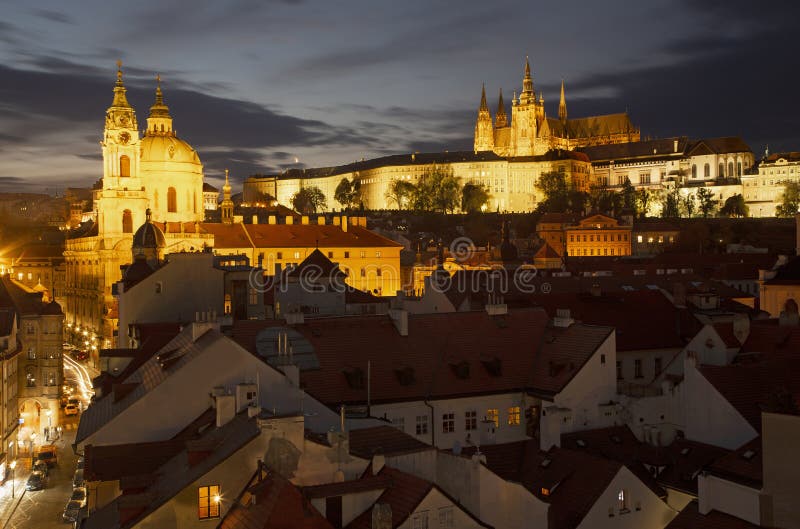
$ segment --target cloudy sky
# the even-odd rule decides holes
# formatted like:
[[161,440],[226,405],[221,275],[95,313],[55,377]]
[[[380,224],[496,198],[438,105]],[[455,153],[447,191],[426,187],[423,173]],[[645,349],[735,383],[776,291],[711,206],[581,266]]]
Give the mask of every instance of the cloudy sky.
[[472,149],[472,129],[483,81],[494,107],[498,90],[503,88],[507,104],[513,91],[520,89],[525,55],[530,56],[536,90],[544,92],[548,114],[556,116],[560,81],[565,78],[570,117],[627,110],[645,137],[741,135],[756,152],[800,149],[800,97],[797,62],[800,1],[682,0],[531,1],[349,0],[243,0],[178,2],[173,0],[0,1],[0,191],[20,190],[56,192],[67,186],[88,186],[101,176],[100,148],[104,111],[111,102],[117,59],[122,59],[130,99],[143,126],[153,97],[155,73],[160,73],[177,132],[198,150],[210,182],[216,183],[227,166],[238,182],[251,173],[271,173],[287,167],[326,166],[398,152]]

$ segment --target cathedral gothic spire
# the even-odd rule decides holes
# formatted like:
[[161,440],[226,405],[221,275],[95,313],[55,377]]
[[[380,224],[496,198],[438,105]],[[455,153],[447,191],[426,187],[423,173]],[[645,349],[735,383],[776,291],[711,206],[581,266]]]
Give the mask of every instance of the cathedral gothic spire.
[[479,109],[479,114],[482,112],[489,112],[485,91],[485,85],[486,84],[482,85],[482,92],[480,104]]
[[475,152],[492,151],[494,144],[494,131],[491,114],[486,100],[485,85],[482,88],[481,99],[475,127],[474,144],[474,148]]
[[565,96],[565,85],[563,79],[562,80],[561,87],[560,100],[558,112],[558,116],[561,122],[566,122],[567,118],[567,110]]
[[[523,93],[533,94],[533,81],[531,75],[531,71],[528,56],[526,56],[525,66],[525,70],[523,82]],[[532,96],[535,98],[535,95]]]
[[495,124],[496,128],[506,127],[508,126],[508,122],[506,113],[505,113],[502,89],[500,89],[497,112],[496,115],[496,120]]

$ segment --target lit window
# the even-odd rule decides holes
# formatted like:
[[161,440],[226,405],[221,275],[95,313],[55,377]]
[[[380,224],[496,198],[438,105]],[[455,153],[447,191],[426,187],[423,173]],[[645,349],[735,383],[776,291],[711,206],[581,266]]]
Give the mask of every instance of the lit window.
[[376,255],[375,256],[376,258],[380,258],[381,256],[381,251],[376,251]]
[[22,272],[19,272],[18,275],[18,280],[21,281],[22,281],[24,276]]
[[220,505],[221,499],[218,485],[198,487],[198,518],[203,519],[218,518],[220,514]]
[[361,251],[360,253],[360,257],[363,258],[367,257],[366,256],[366,252],[365,251]]
[[486,419],[489,421],[493,422],[495,428],[499,427],[499,410],[497,409],[488,409],[486,415]]
[[439,509],[438,513],[439,521],[439,527],[442,529],[451,529],[454,527],[453,506],[445,507]]
[[346,259],[350,257],[350,253],[349,251],[345,251],[344,254],[344,258],[346,258]]
[[442,433],[453,433],[455,430],[455,413],[446,413],[442,415]]
[[637,237],[637,241],[638,243],[642,243],[643,241],[643,237],[642,235],[638,235]]
[[428,529],[428,511],[424,511],[417,514],[413,516],[413,529]]
[[517,406],[513,407],[508,407],[508,425],[513,426],[520,424],[520,407]]
[[621,511],[626,511],[627,509],[626,496],[624,489],[620,489],[618,493],[618,509]]
[[428,431],[428,415],[422,415],[420,416],[416,416],[416,435],[427,435]]
[[295,251],[293,255],[294,259],[300,259],[301,255],[302,254],[298,251]]

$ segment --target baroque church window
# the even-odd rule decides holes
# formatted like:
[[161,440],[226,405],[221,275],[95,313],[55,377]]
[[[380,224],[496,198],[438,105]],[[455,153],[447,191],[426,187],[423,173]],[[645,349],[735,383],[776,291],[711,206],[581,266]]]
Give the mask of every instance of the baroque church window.
[[729,177],[733,177],[734,175],[734,166],[732,161],[728,163],[728,175]]
[[723,163],[719,163],[718,170],[718,175],[716,175],[720,178],[724,177],[724,165]]
[[130,160],[128,156],[122,155],[119,160],[120,164],[120,177],[130,177]]
[[127,209],[123,211],[122,220],[122,233],[133,233],[133,227],[132,214],[130,210]]
[[710,178],[710,164],[706,163],[704,166],[704,178]]
[[167,196],[168,208],[167,206],[168,212],[177,212],[177,200],[176,191],[174,187],[170,187],[168,190]]

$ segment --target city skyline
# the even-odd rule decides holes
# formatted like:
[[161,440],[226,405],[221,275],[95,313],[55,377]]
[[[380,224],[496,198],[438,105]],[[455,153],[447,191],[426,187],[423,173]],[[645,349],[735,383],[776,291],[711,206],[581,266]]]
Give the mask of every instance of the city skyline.
[[[188,13],[175,4],[145,4],[135,12],[91,2],[60,11],[57,3],[40,2],[38,7],[11,5],[0,27],[0,71],[4,80],[0,96],[0,191],[56,192],[67,186],[88,186],[102,176],[100,147],[103,114],[111,100],[116,60],[121,58],[131,101],[142,124],[153,99],[156,73],[160,74],[178,134],[199,151],[207,180],[218,185],[224,168],[230,166],[236,187],[251,172],[272,173],[288,168],[337,165],[358,159],[412,151],[470,150],[481,85],[485,83],[493,115],[498,91],[502,87],[507,102],[520,88],[525,55],[530,56],[536,92],[544,92],[546,112],[555,117],[561,79],[565,80],[570,117],[627,110],[645,137],[740,135],[759,158],[768,144],[771,151],[796,149],[800,139],[792,126],[797,117],[792,91],[794,71],[783,71],[780,50],[791,46],[790,25],[798,8],[786,1],[768,11],[743,2],[659,2],[641,7],[614,1],[596,14],[577,3],[544,9],[507,2],[493,8],[467,2],[457,14],[444,3],[370,7],[356,2],[337,7],[305,1],[237,2],[220,6],[207,3]],[[776,8],[785,15],[774,21]]]

